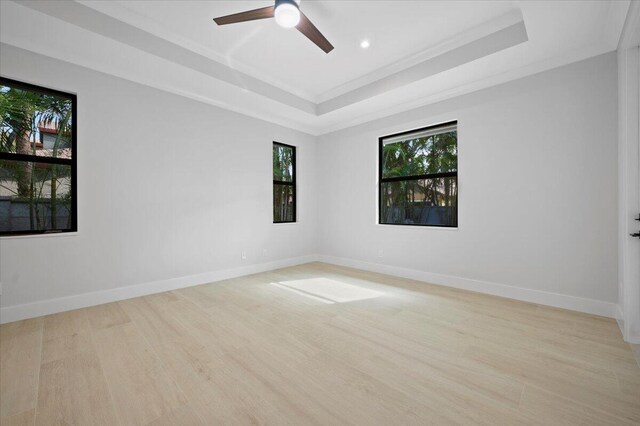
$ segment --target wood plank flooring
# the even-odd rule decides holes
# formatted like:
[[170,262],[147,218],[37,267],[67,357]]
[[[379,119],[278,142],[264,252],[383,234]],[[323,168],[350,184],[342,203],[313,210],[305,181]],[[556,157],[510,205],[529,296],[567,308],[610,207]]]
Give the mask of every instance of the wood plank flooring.
[[3,325],[0,329],[0,425],[212,425],[237,424],[316,425],[475,425],[640,425],[640,369],[614,320],[313,262],[305,265]]

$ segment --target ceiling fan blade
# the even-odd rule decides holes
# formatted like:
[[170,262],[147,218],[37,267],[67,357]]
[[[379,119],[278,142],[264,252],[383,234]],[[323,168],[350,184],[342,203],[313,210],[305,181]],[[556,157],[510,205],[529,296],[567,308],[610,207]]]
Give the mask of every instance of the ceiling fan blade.
[[326,53],[328,53],[334,49],[334,47],[322,34],[308,18],[300,10],[300,20],[296,27],[298,30],[319,47]]
[[272,18],[274,15],[274,6],[267,7],[238,13],[230,15],[214,18],[214,21],[219,25],[223,25],[269,18]]

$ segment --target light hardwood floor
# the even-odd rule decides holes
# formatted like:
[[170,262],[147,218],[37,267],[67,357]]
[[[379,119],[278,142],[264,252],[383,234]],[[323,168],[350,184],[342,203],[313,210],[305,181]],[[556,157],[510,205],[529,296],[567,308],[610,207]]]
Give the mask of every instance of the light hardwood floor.
[[311,264],[3,325],[0,329],[0,425],[220,425],[224,424],[421,425],[475,424],[604,425],[640,424],[640,372],[629,345],[625,344],[613,320],[318,263]]

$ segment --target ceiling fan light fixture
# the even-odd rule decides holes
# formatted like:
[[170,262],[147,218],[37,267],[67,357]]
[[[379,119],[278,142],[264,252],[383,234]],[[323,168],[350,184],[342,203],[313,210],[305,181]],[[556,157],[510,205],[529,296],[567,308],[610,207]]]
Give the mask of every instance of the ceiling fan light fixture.
[[295,27],[299,23],[300,19],[300,12],[298,7],[299,1],[289,0],[276,0],[275,5],[274,17],[278,25],[285,28],[290,28]]
[[280,26],[288,28],[295,27],[296,29],[327,54],[335,48],[310,20],[306,15],[299,10],[300,0],[275,0],[274,5],[261,8],[214,18],[214,22],[218,25],[225,25],[265,19],[274,18]]

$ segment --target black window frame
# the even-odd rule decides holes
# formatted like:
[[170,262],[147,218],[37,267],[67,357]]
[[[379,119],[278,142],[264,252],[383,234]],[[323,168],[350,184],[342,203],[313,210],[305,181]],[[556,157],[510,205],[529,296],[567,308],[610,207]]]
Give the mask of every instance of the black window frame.
[[77,95],[72,93],[65,92],[13,79],[0,76],[0,85],[11,87],[64,98],[71,100],[72,104],[72,114],[71,159],[57,158],[23,154],[0,152],[0,160],[40,163],[71,166],[71,228],[39,230],[11,231],[0,231],[0,237],[54,234],[78,232],[77,183]]
[[292,220],[276,221],[274,214],[273,221],[274,224],[292,223],[297,223],[297,195],[296,182],[297,178],[296,163],[296,159],[297,155],[296,150],[296,146],[290,145],[276,141],[272,141],[272,157],[273,155],[273,146],[280,146],[292,149],[292,181],[284,181],[273,179],[273,184],[272,188],[275,192],[275,185],[284,185],[292,187],[293,207],[292,216]]
[[[447,228],[458,228],[459,224],[458,217],[459,219],[458,211],[456,211],[456,225],[422,224],[415,223],[411,224],[405,223],[392,223],[382,222],[383,194],[383,187],[384,183],[391,182],[407,181],[449,177],[455,177],[457,188],[455,200],[456,205],[456,209],[458,209],[459,182],[458,177],[458,166],[455,172],[448,172],[418,175],[384,178],[383,175],[383,152],[384,140],[391,138],[400,137],[420,132],[438,130],[436,129],[456,126],[456,132],[459,121],[455,120],[425,127],[379,137],[378,158],[378,225],[403,226],[436,227]],[[458,149],[458,144],[456,139],[456,149]]]

